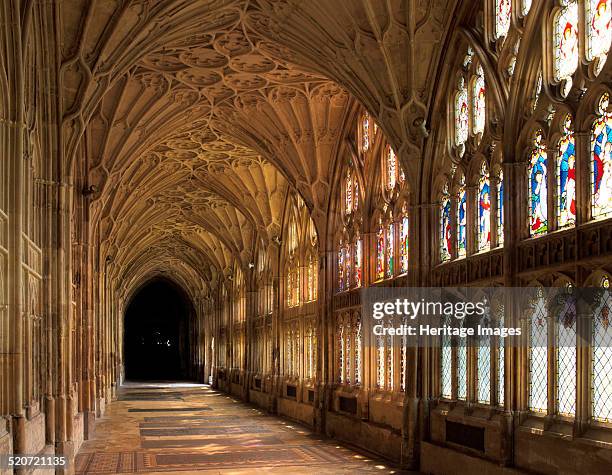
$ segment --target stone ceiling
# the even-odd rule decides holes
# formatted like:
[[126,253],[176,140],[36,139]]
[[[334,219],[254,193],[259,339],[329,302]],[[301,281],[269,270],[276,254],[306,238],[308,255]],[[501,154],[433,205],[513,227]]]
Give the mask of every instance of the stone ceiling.
[[63,134],[67,170],[86,155],[86,186],[92,190],[92,220],[96,236],[104,251],[113,256],[116,268],[128,281],[151,272],[184,267],[206,280],[226,271],[235,257],[244,265],[252,261],[256,241],[269,242],[279,236],[287,189],[295,188],[312,210],[319,232],[323,232],[336,155],[347,123],[360,101],[372,112],[404,161],[419,148],[419,136],[414,120],[425,117],[440,48],[454,8],[454,1],[404,0],[279,0],[275,1],[185,0],[75,0],[62,3],[62,101],[64,109]]

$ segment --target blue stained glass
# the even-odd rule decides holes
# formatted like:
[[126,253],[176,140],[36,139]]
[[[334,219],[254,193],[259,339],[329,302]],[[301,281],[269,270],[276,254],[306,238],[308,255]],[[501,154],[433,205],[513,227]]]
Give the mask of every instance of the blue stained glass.
[[490,231],[491,223],[491,212],[490,189],[490,185],[489,174],[486,167],[483,163],[479,185],[478,208],[478,251],[487,250],[490,248],[490,241],[491,235]]
[[547,189],[547,154],[542,139],[542,134],[540,130],[536,134],[534,142],[534,148],[531,154],[529,172],[529,206],[530,228],[530,235],[535,236],[543,234],[547,232],[548,228]]
[[599,115],[593,124],[591,140],[592,154],[592,211],[593,217],[601,217],[609,215],[612,211],[612,114],[607,111],[609,104],[609,96],[605,92],[600,100],[599,107]]
[[457,210],[457,235],[458,257],[465,257],[466,253],[466,242],[467,244],[466,233],[467,216],[466,207],[466,193],[465,188],[463,185],[460,190],[458,195]]
[[559,141],[557,169],[558,200],[557,207],[558,224],[560,228],[569,226],[575,223],[576,204],[575,199],[576,174],[575,167],[575,143],[571,116],[567,114],[564,125],[564,133]]
[[503,173],[500,171],[499,173],[497,187],[497,235],[498,245],[502,245],[504,240],[504,211],[503,202],[504,194]]
[[441,228],[440,243],[441,261],[444,262],[450,260],[451,256],[452,246],[451,215],[451,201],[447,194],[443,199],[441,207],[441,218],[440,222]]

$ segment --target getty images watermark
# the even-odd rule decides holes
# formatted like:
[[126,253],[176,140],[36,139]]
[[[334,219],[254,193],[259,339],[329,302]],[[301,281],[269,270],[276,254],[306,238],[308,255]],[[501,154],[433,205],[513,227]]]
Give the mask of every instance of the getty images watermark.
[[548,288],[396,288],[375,287],[361,290],[363,322],[372,337],[368,340],[373,343],[381,338],[398,337],[408,346],[438,346],[440,338],[452,338],[455,345],[482,346],[496,344],[503,338],[505,345],[521,346],[527,343],[532,346],[545,345],[547,340],[541,336],[550,332],[563,332],[576,338],[563,338],[561,344],[589,345],[595,332],[599,332],[597,340],[600,346],[612,346],[612,328],[608,332],[608,302],[612,301],[607,289],[562,287]]

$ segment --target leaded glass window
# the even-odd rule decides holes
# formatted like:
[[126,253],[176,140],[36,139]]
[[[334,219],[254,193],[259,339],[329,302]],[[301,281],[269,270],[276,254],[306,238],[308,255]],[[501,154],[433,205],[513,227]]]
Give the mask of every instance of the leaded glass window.
[[387,190],[392,190],[395,188],[397,181],[397,171],[398,167],[396,154],[391,146],[387,144],[386,153],[386,186]]
[[386,239],[385,238],[386,245],[385,253],[386,257],[386,264],[385,277],[389,278],[393,277],[394,271],[394,224],[391,223],[387,226]]
[[511,0],[495,0],[495,39],[498,39],[507,35],[510,27],[511,17]]
[[393,385],[394,362],[394,352],[393,339],[391,335],[387,335],[386,340],[386,355],[387,359],[386,364],[386,389],[390,391],[393,390],[394,384]]
[[594,218],[605,217],[612,213],[612,114],[608,112],[609,102],[609,97],[608,93],[604,93],[599,102],[598,116],[592,125],[591,142],[592,166],[591,165],[592,203],[592,213]]
[[456,349],[457,351],[456,355],[457,363],[457,399],[465,400],[467,396],[467,347],[464,342],[460,342]]
[[467,140],[468,136],[469,113],[468,102],[468,95],[464,79],[460,78],[457,92],[455,96],[455,142],[456,146],[464,145]]
[[361,287],[362,283],[362,268],[363,264],[362,255],[362,240],[358,239],[355,243],[354,252],[354,282],[356,287]]
[[477,399],[480,404],[490,404],[491,398],[491,347],[490,336],[480,338],[477,355],[478,387],[477,385],[478,393]]
[[362,332],[362,327],[361,318],[359,313],[356,318],[356,331],[355,333],[356,337],[355,348],[355,384],[359,385],[362,381],[362,360],[361,356],[362,352],[362,339],[363,341]]
[[400,271],[402,274],[408,272],[408,263],[409,241],[409,219],[406,214],[406,210],[404,208],[404,214],[401,221],[400,230],[400,249],[401,269]]
[[557,162],[557,211],[558,227],[563,228],[575,224],[576,208],[576,184],[575,155],[575,145],[573,125],[571,115],[567,114],[564,121],[563,128],[563,133],[558,145]]
[[532,0],[521,0],[521,14],[524,16],[526,16],[529,12],[531,8],[532,2]]
[[385,383],[385,365],[386,361],[385,356],[385,347],[384,340],[383,336],[379,335],[376,338],[376,350],[377,368],[376,366],[377,374],[377,378],[376,380],[378,389],[384,389]]
[[529,374],[529,409],[538,412],[547,412],[548,394],[547,372],[548,364],[548,320],[545,299],[541,290],[542,289],[538,289],[537,296],[533,304],[533,311],[530,322]]
[[349,168],[345,180],[345,214],[350,214],[353,209],[353,180],[351,172]]
[[[500,406],[504,406],[505,402],[505,338],[499,336],[497,339],[498,346],[497,344],[497,404]],[[498,328],[504,328],[505,314],[505,308],[503,304],[498,307]]]
[[563,6],[557,15],[554,25],[554,37],[553,41],[554,55],[554,72],[555,80],[559,81],[568,78],[573,75],[578,65],[579,58],[578,39],[578,6],[576,0],[563,0]]
[[[442,335],[441,338],[441,397],[449,399],[452,397],[452,381],[451,377],[452,373],[452,341],[450,335]],[[448,325],[448,317],[444,323]]]
[[465,180],[462,176],[457,196],[457,251],[458,257],[465,257],[466,253],[467,237],[466,238],[467,222],[467,208]]
[[612,41],[612,0],[585,0],[586,8],[586,55],[588,60],[592,61],[598,58],[601,65],[604,63]]
[[557,409],[560,414],[570,416],[575,415],[576,407],[576,366],[577,362],[576,357],[576,310],[575,299],[569,294],[560,311],[556,325],[556,367],[557,373],[556,377],[557,387]]
[[485,83],[484,72],[481,65],[478,65],[476,71],[476,75],[473,80],[472,87],[472,108],[473,118],[472,123],[473,125],[472,130],[474,134],[483,133],[485,125],[486,112],[485,89]]
[[341,247],[338,251],[337,263],[338,273],[338,290],[341,292],[345,290],[344,286],[345,280],[345,250],[341,243]]
[[602,422],[612,422],[612,348],[611,344],[612,332],[610,325],[610,309],[612,305],[612,299],[610,293],[610,280],[608,276],[604,276],[600,282],[602,293],[597,306],[595,310],[592,327],[592,416],[594,420]]
[[443,262],[450,260],[452,251],[452,240],[451,217],[451,202],[448,190],[448,184],[446,184],[443,191],[440,212],[440,260]]
[[529,200],[530,236],[536,236],[546,233],[548,229],[547,187],[547,153],[543,142],[542,133],[539,129],[535,135],[533,148],[531,153],[528,180],[529,178]]
[[504,239],[504,203],[503,199],[504,195],[504,190],[503,171],[499,169],[497,182],[496,187],[497,185],[497,245],[503,245]]
[[377,234],[376,255],[376,280],[380,280],[384,279],[385,273],[385,230],[381,222],[378,228]]
[[370,118],[368,113],[365,113],[362,120],[361,125],[361,137],[362,141],[361,146],[362,152],[364,153],[368,151],[370,147]]
[[490,249],[491,234],[491,214],[490,185],[489,170],[484,162],[481,167],[478,189],[478,250],[481,251]]

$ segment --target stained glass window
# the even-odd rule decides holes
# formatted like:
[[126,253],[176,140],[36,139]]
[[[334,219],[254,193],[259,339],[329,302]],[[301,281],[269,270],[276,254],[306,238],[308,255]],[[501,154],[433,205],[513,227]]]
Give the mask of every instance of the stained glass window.
[[595,218],[607,216],[612,212],[612,114],[607,110],[609,105],[609,95],[604,93],[599,102],[598,116],[592,125],[591,144],[592,161],[591,172],[592,194],[592,213]]
[[466,191],[464,178],[462,177],[457,197],[457,253],[458,257],[466,257],[466,248],[467,240],[466,236],[467,222],[467,212]]
[[344,288],[347,291],[350,287],[351,283],[352,261],[351,246],[346,242],[344,253],[345,257]]
[[408,272],[408,263],[409,241],[409,219],[406,214],[406,210],[404,208],[404,215],[401,220],[400,237],[401,270],[400,271],[402,274]]
[[354,254],[355,257],[354,262],[354,282],[356,287],[360,287],[362,284],[362,240],[358,239],[355,243]]
[[476,75],[473,80],[472,87],[472,106],[473,120],[472,122],[473,126],[472,130],[474,134],[478,134],[484,132],[485,122],[485,109],[486,105],[485,96],[485,82],[483,68],[478,64],[476,71]]
[[495,40],[506,36],[508,32],[510,27],[511,17],[511,0],[495,0]]
[[559,142],[557,158],[557,216],[559,229],[575,224],[576,208],[575,194],[576,186],[575,153],[575,146],[574,133],[571,115],[567,114],[564,121],[563,128],[563,134]]
[[391,146],[387,145],[386,152],[386,184],[387,190],[394,190],[397,180],[397,158],[395,152]]
[[534,146],[531,154],[528,179],[529,179],[529,207],[530,229],[530,236],[536,236],[546,233],[548,229],[547,187],[547,153],[543,142],[541,129],[535,133]]
[[531,8],[532,2],[532,0],[521,0],[521,12],[523,16],[526,16],[529,12]]
[[445,185],[443,192],[440,211],[440,259],[442,263],[451,259],[452,247],[451,212],[451,201],[448,192],[448,185]]
[[[407,347],[408,343],[406,335],[402,335],[401,340],[400,370],[400,389],[403,393],[406,389],[406,378],[407,354]],[[406,318],[402,318],[402,324],[408,325],[408,321]]]
[[592,61],[600,57],[600,64],[604,62],[612,41],[612,0],[586,0],[586,55],[588,60]]
[[353,198],[352,202],[353,206],[353,212],[357,211],[359,207],[359,201],[360,197],[359,188],[359,184],[358,180],[356,176],[353,176],[353,190],[354,190],[353,194]]
[[543,72],[539,71],[537,76],[536,81],[533,98],[533,102],[532,109],[534,111],[536,110],[541,92],[543,81],[542,77],[542,73]]
[[468,96],[463,77],[459,81],[458,90],[455,97],[455,144],[458,146],[463,145],[467,141],[468,135],[469,112],[468,103]]
[[538,290],[538,297],[534,300],[533,312],[530,324],[530,342],[529,375],[529,409],[533,411],[542,412],[546,412],[547,408],[548,396],[547,392],[548,388],[547,378],[548,356],[548,327],[546,306],[544,297],[541,290]]
[[467,69],[471,65],[474,54],[474,51],[472,47],[468,45],[466,54],[463,61],[463,67]]
[[347,172],[345,184],[345,214],[350,214],[353,209],[353,182],[352,175],[350,169]]
[[484,162],[481,167],[478,190],[478,250],[481,251],[490,249],[491,232],[491,207],[489,170]]
[[345,383],[350,385],[351,381],[351,341],[352,337],[350,329],[350,323],[348,320],[345,325],[346,326],[345,331],[346,336],[345,339],[345,362],[346,366],[345,373]]
[[578,40],[578,6],[576,0],[565,0],[563,8],[558,12],[554,26],[554,76],[557,81],[570,77],[577,68],[579,59]]
[[576,407],[576,311],[575,299],[570,295],[563,305],[556,324],[556,367],[557,373],[556,377],[557,387],[557,409],[560,414],[571,416],[575,415]]
[[612,422],[612,348],[611,344],[612,332],[610,325],[610,309],[612,305],[612,299],[610,293],[610,278],[606,276],[601,279],[600,285],[603,291],[598,305],[595,310],[592,328],[592,418],[602,422]]
[[390,223],[387,227],[385,255],[386,255],[386,270],[385,275],[387,279],[393,277],[394,271],[394,224]]
[[379,226],[377,233],[376,258],[376,280],[382,280],[385,275],[385,231],[382,222]]
[[503,173],[501,169],[498,173],[497,186],[497,245],[503,245],[504,239],[504,207],[503,200],[504,190]]
[[317,269],[317,259],[310,253],[309,260],[307,270],[307,301],[313,301],[317,299],[317,286],[318,282]]
[[362,120],[361,134],[362,142],[361,146],[364,153],[368,151],[370,146],[370,118],[368,113],[365,113]]
[[345,270],[345,251],[341,244],[340,250],[339,248],[338,253],[338,260],[337,264],[338,270],[338,289],[340,292],[346,290],[344,287],[345,277],[344,278]]

